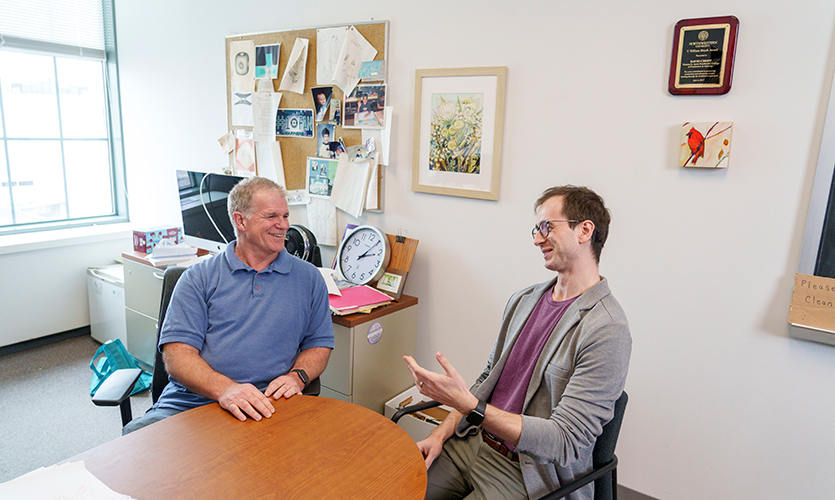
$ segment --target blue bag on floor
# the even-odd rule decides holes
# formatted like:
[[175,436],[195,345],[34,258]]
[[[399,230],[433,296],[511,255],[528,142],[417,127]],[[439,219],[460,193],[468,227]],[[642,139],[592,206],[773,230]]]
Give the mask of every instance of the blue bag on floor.
[[[107,342],[100,346],[90,363],[90,367],[93,371],[93,376],[91,381],[90,392],[91,397],[95,393],[104,381],[115,371],[119,369],[130,368],[141,368],[136,358],[129,353],[122,343],[120,339],[114,339]],[[148,389],[152,381],[152,374],[144,369],[139,379],[136,383],[131,393],[133,395]]]

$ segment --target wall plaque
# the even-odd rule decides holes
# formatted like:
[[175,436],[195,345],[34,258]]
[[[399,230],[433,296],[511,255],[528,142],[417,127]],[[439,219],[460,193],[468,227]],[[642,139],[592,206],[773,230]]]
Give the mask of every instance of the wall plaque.
[[717,95],[726,94],[731,88],[739,20],[733,16],[717,17],[681,20],[675,25],[671,66],[669,81],[669,93],[676,95]]

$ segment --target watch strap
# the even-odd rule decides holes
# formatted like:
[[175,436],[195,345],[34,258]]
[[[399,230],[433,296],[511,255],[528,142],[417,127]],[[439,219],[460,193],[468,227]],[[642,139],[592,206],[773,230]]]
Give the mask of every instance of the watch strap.
[[480,399],[476,407],[472,411],[467,414],[466,419],[468,423],[474,426],[480,426],[485,418],[486,406],[486,401]]
[[307,386],[309,382],[309,378],[305,371],[302,369],[294,369],[289,372],[292,373],[297,373],[303,384],[302,390],[303,389]]

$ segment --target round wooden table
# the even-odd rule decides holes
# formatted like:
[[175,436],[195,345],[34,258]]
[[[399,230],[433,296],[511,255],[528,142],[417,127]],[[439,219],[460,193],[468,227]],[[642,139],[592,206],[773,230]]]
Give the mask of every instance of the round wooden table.
[[87,469],[113,490],[141,500],[228,498],[255,499],[281,499],[378,498],[423,499],[426,487],[426,471],[421,453],[408,434],[384,416],[360,406],[328,398],[299,395],[274,402],[276,411],[270,419],[239,421],[215,403],[181,413],[72,458],[70,461],[83,460]]

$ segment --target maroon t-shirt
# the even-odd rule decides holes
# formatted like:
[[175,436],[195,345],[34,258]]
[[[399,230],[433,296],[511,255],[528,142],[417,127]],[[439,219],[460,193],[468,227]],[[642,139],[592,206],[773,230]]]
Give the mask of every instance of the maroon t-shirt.
[[527,389],[535,366],[546,343],[557,324],[567,309],[580,296],[561,301],[553,301],[550,293],[545,293],[538,302],[519,335],[509,355],[505,366],[493,391],[490,402],[493,406],[512,413],[521,414]]

